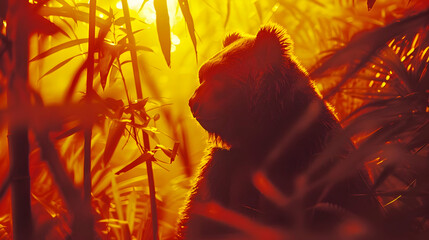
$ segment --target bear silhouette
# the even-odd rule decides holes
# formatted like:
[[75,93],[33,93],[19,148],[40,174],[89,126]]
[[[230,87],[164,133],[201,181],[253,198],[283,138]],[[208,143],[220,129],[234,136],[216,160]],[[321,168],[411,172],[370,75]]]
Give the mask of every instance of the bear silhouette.
[[[338,162],[345,161],[347,155],[353,148],[352,144],[346,140],[341,150],[334,156],[330,156],[318,166],[316,171],[309,171],[326,147],[328,141],[336,137],[335,133],[341,131],[341,126],[329,107],[324,102],[314,87],[306,71],[297,61],[292,52],[292,42],[284,29],[276,25],[269,25],[261,28],[256,36],[233,33],[225,38],[222,50],[200,67],[199,74],[200,85],[196,90],[189,103],[193,115],[203,128],[207,130],[216,143],[208,149],[187,201],[179,222],[177,239],[246,239],[246,233],[227,223],[201,213],[208,204],[214,204],[261,225],[292,232],[298,225],[315,232],[323,232],[339,226],[349,216],[356,216],[356,219],[370,218],[380,213],[379,204],[370,193],[365,172],[358,167],[346,170],[346,176],[333,183],[326,181],[326,175]],[[273,193],[270,188],[276,189],[280,198]],[[300,179],[305,179],[304,183],[300,183]]]

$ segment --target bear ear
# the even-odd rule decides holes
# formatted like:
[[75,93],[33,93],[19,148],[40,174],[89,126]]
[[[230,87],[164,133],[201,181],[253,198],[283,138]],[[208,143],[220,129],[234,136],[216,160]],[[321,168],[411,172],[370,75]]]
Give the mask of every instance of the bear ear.
[[264,63],[272,65],[277,65],[281,64],[289,53],[292,44],[290,39],[288,35],[285,30],[281,27],[277,25],[269,25],[261,28],[257,34],[255,41],[255,49],[257,57]]
[[232,33],[228,35],[227,35],[224,40],[223,42],[223,46],[226,47],[237,40],[242,38],[242,36],[238,33]]

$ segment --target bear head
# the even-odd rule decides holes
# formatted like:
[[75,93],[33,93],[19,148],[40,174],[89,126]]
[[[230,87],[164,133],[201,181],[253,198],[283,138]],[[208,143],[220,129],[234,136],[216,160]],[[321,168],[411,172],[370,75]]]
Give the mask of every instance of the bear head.
[[224,48],[200,67],[199,74],[200,85],[196,90],[189,103],[193,115],[202,126],[217,139],[230,146],[242,146],[264,140],[279,131],[288,114],[286,113],[288,106],[292,104],[297,91],[301,91],[309,85],[307,73],[295,60],[291,52],[292,43],[289,37],[283,29],[276,25],[270,25],[261,28],[256,36],[251,36],[234,33],[226,37],[224,41]]

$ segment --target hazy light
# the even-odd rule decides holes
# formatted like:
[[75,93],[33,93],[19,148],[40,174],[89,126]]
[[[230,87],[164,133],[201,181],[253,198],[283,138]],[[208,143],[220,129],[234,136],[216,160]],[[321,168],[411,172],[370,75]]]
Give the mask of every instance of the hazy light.
[[[133,10],[138,11],[140,9],[141,5],[143,2],[143,0],[127,0],[129,8]],[[122,9],[122,2],[123,1],[119,0],[116,5],[116,6],[118,9]],[[144,4],[146,5],[150,2],[154,3],[152,2],[154,1],[150,1]]]
[[[128,0],[129,9],[139,15],[145,23],[150,24],[154,23],[156,19],[156,13],[153,4],[153,0],[149,0],[144,4],[143,8],[141,8],[142,6],[143,0]],[[177,11],[177,1],[173,0],[167,0],[167,4],[170,20],[170,26],[174,26],[183,16],[182,17],[181,11]],[[116,5],[117,10],[118,9],[122,9],[122,2],[123,1],[119,0]]]
[[171,40],[172,44],[177,45],[181,44],[180,43],[180,40],[178,36],[172,33],[171,36]]

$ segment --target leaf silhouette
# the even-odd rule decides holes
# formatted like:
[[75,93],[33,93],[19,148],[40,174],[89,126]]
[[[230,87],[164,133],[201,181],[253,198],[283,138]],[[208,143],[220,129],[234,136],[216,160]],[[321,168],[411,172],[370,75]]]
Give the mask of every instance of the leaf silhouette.
[[41,59],[53,54],[57,52],[74,46],[88,42],[88,38],[84,38],[82,39],[77,39],[66,42],[53,47],[46,51],[41,53],[30,60],[31,61],[33,61]]
[[103,90],[105,89],[107,77],[109,73],[112,66],[113,62],[119,55],[119,47],[113,44],[108,43],[104,41],[101,45],[99,53],[99,58],[100,78],[100,82],[102,86]]
[[83,55],[83,53],[81,53],[66,59],[67,60],[64,60],[56,65],[40,77],[42,78],[52,73],[60,68],[75,58],[75,57]]
[[386,43],[395,37],[405,35],[429,24],[429,18],[427,17],[429,13],[429,9],[417,14],[374,30],[359,34],[353,37],[351,41],[345,46],[323,60],[321,65],[311,71],[311,77],[314,78],[320,77],[329,70],[337,68],[341,66],[348,66],[346,72],[339,83],[325,95],[326,100],[333,96],[342,86],[371,60],[382,49],[386,46]]
[[152,152],[148,152],[143,154],[135,160],[130,163],[123,168],[119,170],[119,171],[115,173],[117,175],[127,172],[137,166],[145,162],[146,161],[151,161],[152,157],[153,159],[153,154]]
[[110,127],[108,135],[104,152],[104,164],[107,165],[111,159],[115,150],[124,131],[126,126],[126,122],[115,120],[121,118],[124,110],[120,110],[116,112],[115,117]]
[[141,5],[138,11],[139,14],[143,8],[146,2],[147,4],[148,0],[144,0]]
[[[88,23],[89,16],[87,12],[80,11],[73,7],[67,6],[59,7],[50,7],[42,6],[38,11],[38,13],[42,16],[56,16],[70,18],[77,22],[79,21]],[[108,25],[110,25],[110,20],[108,19],[106,20],[97,16],[96,17],[96,26],[101,27]]]
[[161,46],[162,52],[166,61],[168,66],[170,67],[171,42],[170,29],[169,17],[167,5],[166,0],[154,0],[154,6],[156,13],[156,23],[158,35],[158,38]]
[[[97,5],[96,8],[96,10],[109,17],[113,17],[111,13],[105,9]],[[80,6],[88,8],[90,7],[89,4],[90,3],[76,3],[76,7],[80,7]]]
[[173,148],[170,159],[170,164],[173,163],[177,154],[179,149],[179,144],[180,146],[179,142],[175,142]]
[[188,31],[192,41],[197,60],[198,60],[197,51],[197,44],[195,34],[195,29],[193,20],[192,16],[190,12],[189,5],[187,0],[179,0],[179,5],[183,15],[188,28]]

